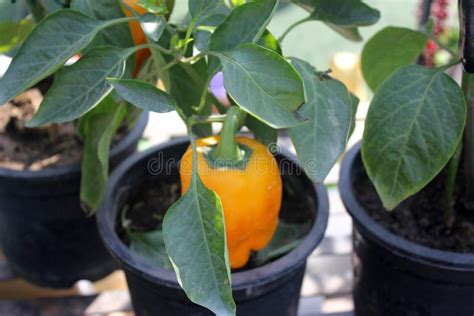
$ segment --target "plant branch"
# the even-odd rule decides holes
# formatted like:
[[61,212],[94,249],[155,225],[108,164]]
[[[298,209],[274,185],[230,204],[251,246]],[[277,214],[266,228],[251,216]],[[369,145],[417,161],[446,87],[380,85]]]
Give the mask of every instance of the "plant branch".
[[278,38],[278,42],[280,42],[281,43],[288,34],[295,28],[301,24],[306,23],[304,22],[310,21],[310,17],[308,17],[294,23],[288,27],[282,35]]
[[196,21],[193,18],[187,28],[185,37],[184,42],[185,43],[182,50],[182,55],[186,55],[187,47],[188,49],[189,39],[191,38],[192,32],[195,26]]
[[203,124],[218,123],[222,123],[225,121],[226,117],[226,115],[222,115],[204,116],[196,116],[196,115],[192,117],[194,117],[193,124]]

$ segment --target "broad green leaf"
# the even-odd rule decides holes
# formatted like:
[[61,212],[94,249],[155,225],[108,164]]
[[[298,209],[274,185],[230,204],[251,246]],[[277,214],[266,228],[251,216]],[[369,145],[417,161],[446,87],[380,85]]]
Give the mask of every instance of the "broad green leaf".
[[463,133],[466,115],[466,103],[462,92],[457,83],[440,69],[430,69],[415,65],[402,67],[384,82],[376,92],[369,109],[366,121],[362,144],[362,156],[367,172],[384,204],[388,209],[392,209],[405,199],[416,193],[428,184],[442,169],[453,155]]
[[209,50],[209,44],[212,34],[216,27],[222,23],[227,16],[229,12],[216,12],[211,16],[201,23],[201,27],[195,31],[193,37],[195,46],[200,52]]
[[68,10],[59,10],[43,19],[30,33],[16,54],[4,77],[0,81],[0,104],[4,104],[11,99],[20,93],[56,71],[72,56],[86,47],[91,41],[100,29],[110,24],[112,22],[103,22],[94,20],[79,12],[67,9]]
[[127,79],[114,79],[110,78],[106,81],[112,85],[122,98],[138,107],[147,111],[162,113],[173,111],[177,109],[176,103],[172,97],[165,92],[152,85],[142,81]]
[[380,12],[377,10],[372,8],[360,0],[292,0],[296,3],[312,13],[311,14],[308,20],[313,20],[322,21],[339,34],[348,39],[354,41],[358,41],[363,40],[357,28],[358,26],[369,26],[375,24],[380,18]]
[[265,30],[261,37],[260,37],[256,43],[258,45],[274,51],[281,55],[282,55],[282,50],[278,41],[274,36],[272,33],[267,30]]
[[245,124],[249,129],[255,136],[258,141],[266,145],[272,145],[277,143],[278,131],[253,117],[248,114],[245,119]]
[[188,8],[193,20],[195,21],[195,25],[199,25],[205,20],[214,14],[217,9],[221,6],[221,0],[188,0]]
[[265,31],[266,27],[270,21],[276,10],[278,2],[277,0],[260,0],[241,5],[234,9],[216,29],[212,35],[209,46],[210,50],[219,51],[229,50],[245,43],[254,43],[259,40]]
[[305,101],[303,82],[299,75],[290,63],[277,53],[254,44],[245,44],[235,49],[217,54],[223,66],[224,84],[227,91],[240,107],[254,116],[275,128],[282,128],[298,125],[302,122],[296,118],[295,113]]
[[363,75],[365,80],[370,88],[374,91],[397,69],[413,63],[423,50],[427,42],[428,38],[425,34],[405,28],[397,27],[387,27],[375,34],[366,44],[362,52],[361,65]]
[[41,103],[39,110],[33,119],[27,123],[27,127],[34,127],[45,123],[58,122],[56,123],[71,121],[79,117],[94,107],[111,91],[112,87],[105,81],[109,77],[118,78],[123,74],[125,60],[133,51],[129,49],[125,50],[110,46],[101,46],[93,49],[83,56],[77,62],[58,73],[52,86]]
[[314,68],[306,62],[293,57],[292,61],[296,68],[303,78],[307,102],[299,111],[301,115],[308,119],[303,124],[289,129],[289,133],[304,170],[311,179],[316,182],[322,182],[345,149],[352,120],[353,102],[351,95],[343,83],[324,74],[315,72]]
[[223,211],[220,199],[215,193],[204,186],[196,172],[194,172],[188,190],[178,201],[173,204],[164,217],[163,228],[163,235],[167,252],[172,262],[178,281],[190,300],[209,309],[217,315],[235,315],[235,304],[232,297],[230,269],[228,259]]
[[168,4],[169,0],[138,0],[138,4],[142,7],[148,10],[149,12],[159,14],[167,14],[169,11]]
[[24,40],[29,33],[34,27],[34,21],[30,18],[26,18],[17,22],[11,21],[0,21],[0,39],[0,54],[8,52],[20,45]]
[[288,253],[297,247],[310,230],[311,226],[309,223],[299,224],[287,223],[280,221],[270,243],[264,248],[256,253],[255,257],[251,259],[253,264],[256,266],[260,266],[264,264],[280,257]]
[[139,21],[142,29],[147,36],[149,38],[156,42],[159,40],[165,28],[167,22],[163,16],[159,16],[152,14],[147,14],[140,16]]
[[356,116],[360,100],[354,94],[350,93],[351,97],[351,106],[352,110],[351,117],[351,124],[350,126],[348,138],[352,135],[355,129],[356,125]]
[[[120,0],[73,0],[71,3],[71,8],[79,11],[96,20],[111,20],[124,17],[125,16],[121,5]],[[133,42],[128,23],[120,23],[113,26],[101,30],[94,40],[88,47],[89,50],[93,47],[104,45],[110,45],[123,48],[127,48],[133,46]]]
[[109,95],[93,110],[86,114],[80,121],[80,127],[81,135],[84,141],[83,156],[81,171],[81,187],[80,195],[82,204],[88,213],[95,212],[100,205],[106,191],[109,167],[109,150],[113,136],[123,120],[126,113],[126,108],[125,104],[116,104],[113,98]]
[[137,255],[143,258],[154,265],[162,268],[172,270],[173,268],[168,256],[165,246],[163,236],[163,231],[158,229],[153,231],[145,232],[127,232],[127,236],[129,237],[130,241],[130,250]]

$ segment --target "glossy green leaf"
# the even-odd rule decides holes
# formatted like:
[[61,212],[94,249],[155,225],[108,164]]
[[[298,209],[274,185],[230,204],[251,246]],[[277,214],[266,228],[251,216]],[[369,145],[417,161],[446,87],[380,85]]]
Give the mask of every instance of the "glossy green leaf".
[[152,14],[147,14],[140,16],[139,21],[142,29],[147,36],[149,38],[156,42],[160,39],[161,35],[162,35],[167,23],[163,16],[159,16]]
[[260,0],[241,5],[234,9],[216,29],[212,35],[209,46],[210,50],[219,51],[229,50],[245,43],[254,43],[261,38],[267,26],[276,11],[278,0]]
[[360,0],[292,0],[295,2],[312,13],[311,14],[308,20],[315,20],[323,22],[335,31],[347,39],[354,41],[358,41],[363,40],[357,28],[358,26],[369,26],[375,24],[380,18],[380,12],[377,10],[372,8]]
[[221,5],[221,0],[188,0],[188,5],[189,11],[196,25],[200,25],[203,21],[212,16]]
[[81,13],[71,10],[60,10],[48,16],[39,23],[35,29],[31,31],[12,61],[10,66],[4,76],[0,81],[0,104],[4,104],[11,99],[20,93],[56,71],[72,56],[87,46],[101,28],[105,27],[109,22],[105,22],[97,21],[86,16]]
[[300,76],[289,62],[277,53],[254,44],[245,44],[233,50],[217,54],[223,66],[224,84],[227,91],[240,107],[254,116],[275,128],[283,128],[297,125],[302,122],[294,114],[305,101],[303,82]]
[[235,304],[232,297],[231,280],[226,241],[224,220],[222,207],[220,199],[215,193],[204,186],[198,175],[194,171],[188,191],[177,201],[173,204],[164,217],[163,234],[167,252],[172,262],[178,281],[190,300],[209,309],[217,315],[235,315]]
[[462,136],[466,115],[466,106],[465,99],[461,90],[457,83],[440,69],[430,69],[415,65],[403,67],[397,71],[382,84],[376,92],[370,106],[366,121],[362,144],[362,156],[367,172],[384,204],[388,209],[392,209],[405,199],[416,193],[428,184],[442,169],[453,155]]
[[[103,21],[107,20],[111,20],[124,17],[125,16],[123,12],[120,0],[73,0],[71,3],[71,8],[79,11],[94,19]],[[104,29],[99,32],[87,49],[103,45],[110,45],[123,48],[134,46],[128,23],[120,23]]]
[[132,252],[137,255],[140,256],[155,266],[171,270],[173,269],[172,265],[166,252],[163,236],[163,232],[158,229],[153,231],[145,232],[127,232],[127,236],[129,237],[130,241],[130,245],[129,247]]
[[266,30],[265,30],[261,37],[257,40],[256,44],[258,45],[274,51],[281,55],[282,55],[282,50],[278,41],[270,31]]
[[254,134],[256,139],[260,142],[266,145],[274,145],[277,143],[278,131],[253,117],[248,114],[245,119],[245,124],[248,128]]
[[120,78],[124,71],[124,63],[127,57],[131,54],[131,50],[125,50],[110,46],[101,46],[93,49],[85,55],[77,62],[70,66],[65,68],[57,75],[53,84],[46,95],[41,104],[39,110],[33,119],[27,123],[27,127],[33,127],[47,123],[72,121],[87,112],[95,106],[111,91],[112,87],[106,81],[107,77]]
[[123,99],[144,110],[160,113],[164,113],[176,110],[177,106],[173,98],[165,92],[152,85],[142,81],[129,79],[116,79],[110,78],[106,81],[111,84]]
[[26,18],[17,22],[13,21],[0,21],[0,54],[8,52],[21,44],[29,33],[34,27],[34,21],[30,18]]
[[170,0],[139,0],[138,3],[140,6],[146,9],[151,13],[164,14],[168,13],[168,11],[167,2]]
[[375,91],[393,72],[399,68],[413,63],[422,52],[427,42],[428,38],[425,34],[405,28],[397,27],[387,27],[375,34],[366,44],[362,52],[361,65],[363,75],[365,80],[371,89]]
[[351,97],[351,105],[352,110],[351,117],[351,123],[349,131],[349,138],[353,133],[355,129],[356,125],[357,119],[356,117],[359,104],[360,101],[359,98],[354,95],[355,94],[350,93]]
[[112,138],[125,116],[126,112],[126,108],[125,104],[117,104],[110,95],[101,101],[98,106],[81,118],[79,130],[84,141],[82,165],[81,166],[81,176],[80,195],[83,208],[89,213],[95,212],[100,205],[106,191],[107,185],[109,166],[109,152]]
[[256,266],[261,266],[288,253],[297,247],[308,233],[311,227],[310,223],[299,224],[280,221],[270,243],[264,248],[256,253],[251,262]]
[[289,130],[290,137],[294,145],[299,159],[307,175],[315,182],[322,182],[345,149],[352,120],[353,102],[351,95],[343,83],[324,74],[315,72],[314,68],[305,61],[294,58],[291,60],[303,78],[307,102],[299,111],[301,115],[308,119],[304,123]]

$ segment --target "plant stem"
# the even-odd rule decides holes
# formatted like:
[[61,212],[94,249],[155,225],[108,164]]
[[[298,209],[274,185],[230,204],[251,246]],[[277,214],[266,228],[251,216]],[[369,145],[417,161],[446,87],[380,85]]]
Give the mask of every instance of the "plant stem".
[[201,124],[218,123],[222,123],[225,121],[226,117],[226,115],[214,115],[212,116],[194,116],[194,124]]
[[206,102],[207,96],[209,92],[209,85],[212,79],[212,77],[210,76],[208,76],[204,85],[204,87],[200,98],[200,102],[198,106],[194,107],[194,111],[199,114],[204,108],[206,106]]
[[444,44],[433,34],[429,32],[423,31],[421,32],[423,33],[436,43],[437,45],[445,50],[454,58],[458,58],[459,56],[459,54]]
[[280,42],[281,43],[284,39],[293,29],[299,25],[304,23],[308,21],[310,21],[310,17],[308,17],[294,23],[288,27],[282,35],[278,38],[278,42]]
[[26,2],[29,8],[36,23],[39,23],[47,14],[46,9],[41,5],[40,1],[36,0],[27,0]]
[[467,101],[468,111],[464,134],[464,164],[465,188],[466,192],[465,193],[466,207],[469,209],[474,209],[474,74],[470,74],[464,71],[463,74],[462,88]]
[[213,103],[217,109],[220,114],[225,114],[227,111],[227,107],[218,100],[213,93],[210,93],[210,97]]
[[184,46],[182,50],[182,55],[185,56],[188,47],[188,43],[195,25],[196,21],[193,19],[192,19],[189,25],[188,25],[184,41]]
[[237,143],[236,138],[236,134],[240,127],[243,123],[246,114],[236,106],[232,106],[228,110],[220,136],[219,142],[213,153],[214,157],[229,160],[236,162],[243,160],[244,156],[244,152],[240,148]]
[[455,221],[455,212],[454,207],[455,203],[454,196],[456,185],[456,180],[458,172],[460,161],[462,154],[463,143],[464,142],[460,141],[453,156],[450,161],[448,165],[447,176],[444,193],[443,200],[443,206],[445,223],[448,227],[452,227]]

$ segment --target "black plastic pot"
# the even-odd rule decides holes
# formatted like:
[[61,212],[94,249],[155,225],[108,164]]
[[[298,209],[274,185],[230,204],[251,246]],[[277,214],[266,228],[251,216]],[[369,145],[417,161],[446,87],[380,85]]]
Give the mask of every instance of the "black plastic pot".
[[[144,259],[133,254],[119,238],[116,232],[116,224],[119,212],[127,200],[129,188],[141,183],[147,178],[161,175],[151,175],[147,164],[157,157],[163,162],[178,161],[188,146],[186,141],[176,141],[136,155],[123,163],[112,174],[108,193],[104,205],[99,211],[97,217],[100,234],[109,250],[120,262],[126,274],[134,309],[137,315],[212,315],[209,311],[189,301],[177,282],[174,272],[152,265]],[[315,211],[308,220],[313,220],[313,225],[308,235],[297,248],[279,259],[266,265],[250,270],[232,274],[233,295],[236,302],[238,315],[296,315],[305,268],[307,258],[318,245],[323,237],[328,218],[328,198],[324,185],[315,185],[305,176],[301,174],[296,179],[304,188],[302,195],[309,195],[308,199],[313,202]],[[300,170],[294,157],[284,154],[276,158],[288,160],[294,170]],[[159,167],[155,161],[153,171]]]
[[[76,281],[83,279],[94,281],[106,276],[117,267],[117,263],[108,253],[101,240],[97,230],[94,217],[87,217],[80,207],[79,194],[81,165],[78,163],[40,171],[17,171],[0,168],[0,238],[5,256],[11,268],[16,274],[37,285],[55,288],[64,288],[72,286]],[[143,113],[135,127],[115,146],[111,149],[110,164],[112,168],[136,151],[137,144],[146,126],[149,114]]]
[[356,314],[361,316],[382,315],[420,315],[443,316],[447,315],[472,316],[474,312],[474,254],[463,254],[432,249],[406,240],[387,230],[368,216],[363,206],[358,202],[358,198],[354,192],[354,187],[362,177],[367,177],[360,154],[360,145],[357,145],[346,154],[342,164],[339,187],[343,201],[354,222],[353,242],[354,248],[353,256],[354,276],[353,294]]

